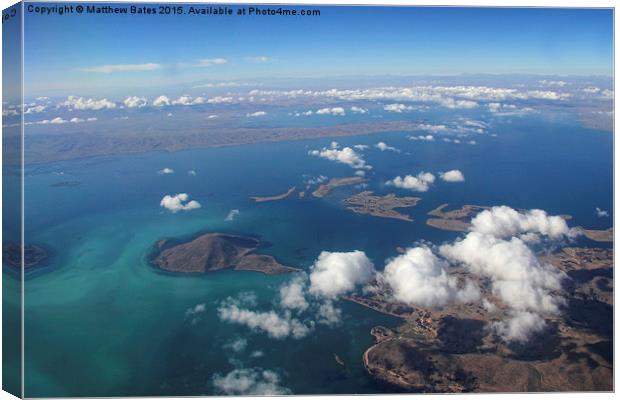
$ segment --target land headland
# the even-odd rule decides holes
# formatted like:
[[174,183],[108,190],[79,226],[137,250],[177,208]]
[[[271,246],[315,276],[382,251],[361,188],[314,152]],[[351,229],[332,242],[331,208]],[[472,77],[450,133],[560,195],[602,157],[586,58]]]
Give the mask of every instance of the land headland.
[[356,177],[337,178],[333,178],[329,180],[326,184],[322,184],[314,191],[312,193],[313,197],[322,198],[330,194],[332,190],[338,187],[345,186],[354,185],[362,183],[366,181],[366,179],[362,177],[354,176]]
[[289,188],[287,192],[278,195],[268,196],[250,196],[250,199],[254,200],[256,202],[263,202],[276,201],[281,200],[286,198],[290,195],[297,189],[294,185],[293,187]]
[[364,191],[351,196],[343,201],[347,208],[355,213],[368,215],[385,218],[391,218],[411,222],[414,220],[408,215],[395,211],[396,208],[414,207],[421,199],[417,197],[398,197],[392,193],[382,196],[374,196],[372,191]]
[[188,242],[174,245],[170,245],[170,241],[166,239],[158,241],[149,261],[154,267],[170,272],[196,274],[218,271],[226,269],[256,271],[271,275],[298,271],[298,269],[280,264],[273,256],[256,253],[260,246],[261,242],[257,238],[220,233],[206,233]]

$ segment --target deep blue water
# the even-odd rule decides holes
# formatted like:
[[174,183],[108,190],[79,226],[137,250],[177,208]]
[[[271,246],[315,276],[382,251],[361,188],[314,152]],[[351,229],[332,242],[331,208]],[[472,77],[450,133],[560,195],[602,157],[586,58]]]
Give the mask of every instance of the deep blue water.
[[[258,367],[279,371],[283,385],[295,393],[372,393],[392,390],[369,378],[362,367],[361,353],[373,342],[368,330],[375,325],[397,326],[398,320],[346,302],[337,302],[344,312],[341,326],[319,328],[302,340],[277,340],[219,320],[215,310],[220,301],[243,292],[256,292],[259,310],[270,310],[279,287],[289,276],[270,277],[250,272],[223,272],[199,277],[175,276],[156,272],[144,260],[152,244],[161,237],[192,235],[204,231],[230,231],[257,235],[272,245],[264,251],[276,256],[281,262],[307,269],[322,250],[339,251],[364,250],[380,270],[385,259],[396,255],[396,248],[424,240],[437,244],[459,235],[425,226],[426,213],[444,202],[455,208],[464,204],[507,205],[517,208],[541,208],[552,214],[572,214],[571,227],[608,228],[614,218],[597,218],[595,207],[613,212],[612,134],[582,128],[570,121],[550,121],[534,117],[494,122],[488,134],[475,136],[476,145],[411,141],[401,132],[338,138],[340,145],[373,144],[381,140],[400,149],[402,153],[384,152],[371,148],[362,153],[373,169],[368,175],[369,189],[381,194],[392,192],[422,197],[420,204],[407,211],[415,221],[411,223],[354,214],[344,209],[340,201],[359,188],[343,187],[324,199],[290,197],[282,201],[257,204],[247,196],[279,194],[295,184],[301,190],[304,175],[338,177],[352,176],[352,168],[308,155],[308,150],[329,146],[330,139],[248,145],[236,147],[94,158],[30,166],[26,170],[26,241],[44,245],[54,250],[51,265],[27,278],[25,288],[26,396],[196,395],[213,393],[211,376],[235,369],[225,343],[239,337],[248,338],[248,352],[234,356],[245,367]],[[467,180],[463,183],[447,183],[438,179],[428,192],[417,194],[384,186],[385,181],[400,175],[451,170],[460,169]],[[172,214],[158,207],[162,196],[184,192],[203,205],[197,210]],[[196,325],[189,324],[184,311],[197,304],[206,304],[207,310]],[[338,353],[347,364],[344,369],[334,362],[332,353]],[[233,222],[224,219],[232,208],[241,212]],[[157,174],[164,166],[176,170],[172,175]],[[66,181],[80,182],[79,186],[51,186]],[[252,358],[248,354],[256,349],[264,352],[264,357]]]

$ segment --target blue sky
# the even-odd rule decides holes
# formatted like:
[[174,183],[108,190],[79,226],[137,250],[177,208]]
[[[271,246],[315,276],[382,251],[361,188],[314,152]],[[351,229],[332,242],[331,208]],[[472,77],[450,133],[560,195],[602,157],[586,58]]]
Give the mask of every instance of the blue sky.
[[611,10],[595,9],[543,9],[332,7],[320,6],[321,17],[241,17],[173,15],[63,15],[41,16],[26,12],[25,53],[27,92],[74,92],[78,89],[96,91],[100,89],[172,85],[203,80],[215,81],[252,79],[265,80],[284,77],[313,78],[345,76],[457,74],[466,73],[516,73],[590,75],[613,75],[613,15]]

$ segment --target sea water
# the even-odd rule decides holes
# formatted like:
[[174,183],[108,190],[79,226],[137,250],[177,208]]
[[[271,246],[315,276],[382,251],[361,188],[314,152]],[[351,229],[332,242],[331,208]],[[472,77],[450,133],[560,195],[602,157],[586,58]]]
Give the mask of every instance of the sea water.
[[[304,191],[304,176],[347,177],[355,172],[350,167],[308,155],[308,151],[330,145],[331,139],[254,144],[234,147],[99,157],[26,166],[25,204],[26,242],[41,245],[50,250],[50,260],[44,267],[27,275],[25,286],[25,395],[31,397],[53,396],[188,395],[215,394],[211,378],[239,368],[258,368],[276,371],[281,377],[280,384],[296,394],[317,393],[374,393],[398,390],[370,378],[362,366],[362,353],[374,342],[368,331],[375,325],[398,326],[399,320],[345,301],[335,302],[342,311],[342,323],[331,327],[320,325],[304,339],[272,339],[262,333],[218,319],[217,307],[228,298],[254,292],[258,311],[273,310],[281,285],[291,279],[290,275],[268,276],[254,272],[225,271],[198,276],[185,276],[157,271],[146,262],[154,242],[165,237],[191,237],[201,232],[228,232],[258,236],[265,245],[261,252],[274,255],[281,263],[309,270],[321,251],[364,250],[380,271],[387,258],[397,256],[396,249],[424,241],[437,244],[457,238],[460,233],[437,230],[424,224],[429,211],[446,202],[451,210],[464,204],[505,205],[521,209],[540,208],[552,214],[571,214],[569,225],[603,229],[611,226],[612,218],[597,218],[595,207],[612,211],[612,134],[583,128],[573,122],[549,121],[535,116],[498,122],[485,135],[474,135],[475,145],[446,143],[437,134],[434,142],[411,141],[404,132],[397,132],[337,138],[341,146],[366,144],[372,147],[362,153],[372,168],[367,174],[369,191],[422,197],[418,206],[402,210],[415,220],[410,222],[356,214],[345,209],[341,200],[362,189],[344,186],[323,199],[294,194],[281,201],[254,203],[248,196],[282,194],[292,185]],[[435,182],[426,193],[414,193],[386,186],[384,182],[399,175],[446,171],[459,168],[465,176],[465,183]],[[186,193],[202,205],[201,209],[171,213],[158,205],[164,194]],[[242,337],[249,343],[243,353],[235,353],[226,345]],[[400,149],[400,153],[382,152],[371,146],[380,140]],[[187,310],[204,303],[206,311],[196,320],[188,317]],[[4,268],[5,286],[16,277]],[[240,212],[232,222],[225,218],[233,208]],[[335,353],[345,362],[344,368],[334,361]],[[174,174],[159,174],[164,167],[174,169]],[[260,350],[261,358],[250,355]]]

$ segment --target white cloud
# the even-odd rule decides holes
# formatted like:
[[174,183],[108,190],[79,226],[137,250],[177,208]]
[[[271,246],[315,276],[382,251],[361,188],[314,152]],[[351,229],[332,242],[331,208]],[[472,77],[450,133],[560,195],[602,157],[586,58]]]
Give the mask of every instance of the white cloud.
[[162,65],[155,63],[146,63],[142,64],[126,64],[106,65],[83,68],[81,70],[85,72],[107,73],[122,72],[151,71],[161,69]]
[[344,108],[340,107],[334,107],[332,108],[323,108],[316,111],[317,116],[318,115],[337,115],[344,116],[345,112]]
[[596,213],[598,217],[609,217],[609,215],[608,211],[600,209],[599,207],[596,207]]
[[464,182],[465,180],[464,176],[460,170],[451,170],[449,171],[440,173],[440,178],[445,181],[448,182]]
[[471,221],[471,230],[477,232],[488,234],[498,237],[504,238],[513,236],[517,234],[530,232],[543,234],[555,239],[565,236],[570,238],[578,235],[578,230],[574,229],[569,229],[564,219],[559,216],[550,216],[543,210],[535,209],[524,212],[519,212],[507,206],[496,206],[489,210],[485,210],[478,214]]
[[339,149],[337,144],[333,147],[333,141],[331,148],[324,148],[320,150],[313,150],[309,151],[308,155],[316,156],[347,165],[355,169],[370,169],[372,166],[367,165],[362,156],[357,153],[350,147],[346,147]]
[[162,175],[169,174],[173,174],[175,172],[174,169],[166,167],[161,170],[157,171],[158,174]]
[[474,285],[468,282],[463,288],[458,288],[458,280],[447,272],[448,264],[434,255],[430,249],[426,247],[409,248],[406,253],[390,260],[381,275],[383,280],[392,290],[395,300],[409,304],[430,307],[444,306],[449,303],[458,302],[472,302],[479,300],[479,291]]
[[203,97],[198,97],[194,98],[190,96],[186,95],[182,95],[184,96],[181,96],[177,99],[172,101],[171,105],[178,105],[189,106],[193,105],[204,104],[207,100]]
[[156,107],[167,106],[171,104],[170,100],[167,96],[163,95],[159,96],[153,101],[152,105]]
[[206,304],[202,303],[204,304],[198,304],[186,310],[186,316],[192,316],[197,314],[204,313],[206,310]]
[[452,244],[442,245],[439,250],[443,256],[452,261],[462,263],[473,273],[491,278],[493,292],[500,297],[504,303],[513,309],[547,313],[557,313],[563,303],[562,299],[553,293],[561,289],[561,283],[565,275],[553,266],[541,263],[533,252],[521,239],[514,237],[509,240],[502,239],[489,234],[477,232],[470,232],[462,239]]
[[379,142],[373,146],[377,147],[376,148],[383,152],[386,151],[400,152],[400,150],[392,146],[387,145],[385,142]]
[[254,331],[266,332],[269,337],[276,339],[283,339],[290,336],[296,339],[302,338],[308,335],[312,328],[299,320],[291,317],[290,312],[286,312],[283,316],[279,315],[274,311],[262,312],[253,311],[242,307],[232,302],[228,302],[221,305],[218,309],[218,315],[221,320],[247,326],[249,328]]
[[[36,106],[28,107],[24,113],[24,114],[28,114],[39,113],[45,111],[47,107],[43,105],[40,105]],[[17,112],[14,114],[17,115]]]
[[194,170],[189,170],[188,173],[188,175],[192,176],[196,176],[197,174],[198,173]]
[[362,144],[358,144],[353,146],[354,149],[362,151],[367,149],[371,146]]
[[246,114],[246,117],[262,117],[266,115],[267,115],[267,113],[263,111],[259,111],[255,112]]
[[207,103],[212,104],[234,103],[234,98],[229,96],[217,96],[207,99]]
[[134,96],[128,96],[123,102],[124,106],[128,108],[141,108],[147,105],[148,103],[146,99],[147,98]]
[[222,65],[227,63],[227,60],[223,58],[213,58],[209,59],[203,59],[199,60],[199,62],[197,66],[204,67],[209,67],[215,65]]
[[386,182],[386,185],[409,190],[421,192],[425,192],[429,190],[429,185],[435,181],[435,177],[432,173],[426,172],[420,172],[417,176],[407,175],[403,178],[398,176],[391,180]]
[[501,116],[520,116],[529,113],[536,111],[531,108],[527,107],[519,108],[516,105],[497,103],[488,103],[487,106],[490,112],[496,115]]
[[208,116],[207,119],[214,119],[218,118],[218,115],[212,114]]
[[333,326],[339,324],[342,318],[342,311],[338,308],[334,306],[333,302],[328,300],[321,304],[318,309],[317,313],[318,319],[318,323],[330,326]]
[[434,136],[430,135],[420,135],[416,136],[408,136],[408,139],[418,141],[416,140],[425,141],[431,142],[429,141],[435,141]]
[[248,344],[247,339],[241,338],[237,338],[232,341],[225,344],[224,347],[231,349],[233,352],[238,353],[244,351],[247,347]]
[[226,395],[239,396],[273,396],[291,394],[290,390],[282,386],[280,377],[276,372],[257,368],[245,369],[234,369],[226,375],[215,374],[212,379],[213,385],[217,393]]
[[96,110],[116,108],[116,104],[104,98],[99,100],[88,98],[73,96],[68,96],[66,101],[59,104],[68,108],[79,110]]
[[175,195],[165,195],[160,202],[160,206],[174,213],[181,211],[187,211],[200,208],[201,207],[200,203],[194,200],[188,201],[189,197],[187,193],[183,193]]
[[383,106],[384,110],[390,112],[401,113],[405,111],[411,111],[416,109],[412,106],[408,106],[404,104],[396,103],[392,103],[394,104],[390,104]]
[[80,123],[85,122],[85,120],[77,117],[74,117],[69,120],[70,123]]
[[354,113],[358,113],[363,114],[368,113],[368,109],[367,109],[360,107],[356,106],[352,106],[351,108],[350,106],[350,111]]
[[284,285],[280,289],[280,303],[283,307],[288,309],[295,310],[303,311],[307,309],[309,305],[306,299],[304,291],[305,290],[305,286],[302,278],[296,278]]
[[492,327],[504,340],[509,341],[525,342],[535,333],[543,330],[546,324],[544,319],[538,314],[526,311],[517,311],[511,313],[508,320],[494,322]]
[[240,211],[237,209],[232,209],[227,215],[225,219],[225,221],[233,221],[236,217],[240,215]]
[[355,289],[356,285],[367,283],[373,277],[375,272],[373,265],[364,252],[356,250],[351,252],[329,252],[325,251],[321,252],[314,264],[310,276],[310,293],[327,298],[334,298]]

